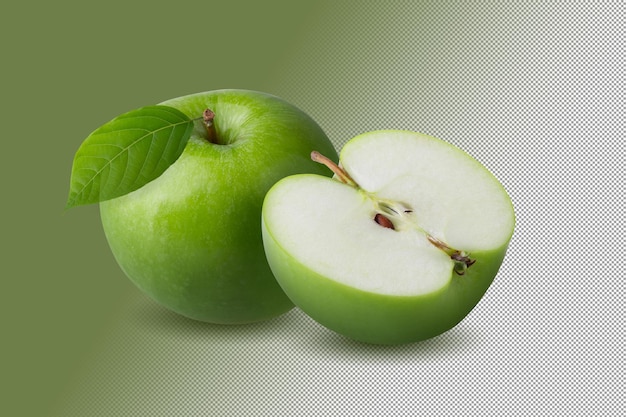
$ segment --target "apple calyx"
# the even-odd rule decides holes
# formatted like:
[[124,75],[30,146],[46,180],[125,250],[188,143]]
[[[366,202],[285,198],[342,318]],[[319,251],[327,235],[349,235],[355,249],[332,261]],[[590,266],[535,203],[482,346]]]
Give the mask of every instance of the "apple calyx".
[[219,144],[219,141],[217,139],[217,135],[214,122],[215,114],[212,110],[208,108],[204,110],[202,117],[203,121],[206,131],[207,135],[206,139],[210,142],[215,144]]
[[427,234],[427,238],[429,242],[449,255],[452,260],[455,261],[454,270],[458,275],[464,275],[468,268],[476,262],[476,260],[469,257],[467,253],[451,248],[447,245],[438,239],[432,236]]
[[328,158],[316,151],[311,151],[311,159],[328,167],[335,175],[338,180],[343,183],[354,188],[363,194],[374,203],[376,213],[373,219],[376,223],[382,227],[393,230],[412,229],[417,230],[426,236],[427,240],[436,247],[446,253],[454,262],[454,272],[459,275],[464,275],[468,268],[477,261],[470,258],[467,252],[452,248],[442,241],[431,235],[418,225],[416,219],[412,215],[413,211],[411,207],[401,202],[382,199],[362,189],[358,184],[344,169]]

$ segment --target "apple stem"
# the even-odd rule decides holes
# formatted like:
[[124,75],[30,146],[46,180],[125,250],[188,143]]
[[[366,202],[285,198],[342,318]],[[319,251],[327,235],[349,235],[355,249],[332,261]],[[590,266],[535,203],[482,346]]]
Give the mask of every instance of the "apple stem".
[[320,163],[326,166],[338,177],[340,181],[355,188],[359,188],[357,183],[352,179],[348,173],[334,162],[327,157],[323,155],[317,151],[311,151],[311,159],[316,162]]
[[217,139],[217,135],[214,122],[215,114],[213,111],[207,108],[203,113],[203,119],[204,125],[206,129],[207,135],[207,140],[212,143],[219,144]]

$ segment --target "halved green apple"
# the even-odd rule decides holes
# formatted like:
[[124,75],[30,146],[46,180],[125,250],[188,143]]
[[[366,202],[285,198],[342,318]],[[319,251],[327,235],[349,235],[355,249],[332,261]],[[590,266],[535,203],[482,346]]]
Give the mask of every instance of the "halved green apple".
[[366,133],[355,137],[343,147],[338,165],[315,151],[312,159],[327,165],[336,175],[332,178],[311,174],[292,175],[277,182],[265,196],[262,215],[262,232],[267,259],[278,282],[289,298],[308,315],[331,330],[360,341],[379,344],[400,344],[431,338],[452,328],[468,314],[483,296],[498,272],[513,233],[515,218],[511,201],[505,189],[487,169],[465,152],[439,139],[410,131],[387,130]]

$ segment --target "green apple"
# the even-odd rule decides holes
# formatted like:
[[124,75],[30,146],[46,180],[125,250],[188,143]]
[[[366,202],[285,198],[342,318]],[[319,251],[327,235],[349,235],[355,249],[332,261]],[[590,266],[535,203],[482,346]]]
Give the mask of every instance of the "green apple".
[[216,323],[244,323],[268,319],[290,310],[293,306],[274,278],[265,258],[261,233],[261,209],[265,194],[274,183],[288,175],[300,173],[324,174],[328,169],[310,160],[310,152],[317,148],[336,155],[333,145],[315,121],[299,109],[277,97],[258,92],[242,90],[219,90],[172,99],[161,104],[179,109],[191,119],[199,119],[181,156],[160,176],[139,189],[123,196],[100,203],[101,218],[105,234],[115,258],[130,280],[161,304],[180,314],[198,320]]
[[515,220],[511,200],[502,186],[488,170],[465,152],[439,139],[409,131],[375,131],[356,136],[342,148],[339,166],[320,153],[314,152],[311,158],[328,166],[335,174],[334,179],[312,174],[291,175],[273,186],[265,198],[262,216],[262,229],[267,258],[277,280],[291,300],[312,318],[328,328],[356,340],[378,344],[396,344],[413,342],[437,336],[458,324],[480,300],[498,272],[513,232]]

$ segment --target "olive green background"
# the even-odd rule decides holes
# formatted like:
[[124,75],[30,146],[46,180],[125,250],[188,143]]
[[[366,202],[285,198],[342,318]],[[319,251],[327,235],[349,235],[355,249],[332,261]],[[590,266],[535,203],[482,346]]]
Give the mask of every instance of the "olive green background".
[[[301,2],[271,0],[262,2],[39,2],[0,6],[2,165],[0,318],[1,322],[0,415],[21,416],[466,415],[545,414],[618,415],[625,410],[618,383],[623,380],[623,289],[621,261],[596,244],[601,235],[606,247],[623,247],[623,174],[617,156],[623,154],[624,77],[624,7],[618,2],[429,2],[425,1]],[[99,125],[126,111],[186,94],[219,88],[248,88],[276,94],[303,108],[325,129],[338,148],[350,137],[373,128],[408,128],[441,137],[468,151],[492,170],[512,196],[518,218],[516,234],[496,282],[470,316],[449,333],[423,343],[387,348],[352,343],[320,327],[296,309],[277,319],[255,325],[225,327],[192,322],[165,311],[137,291],[117,267],[103,235],[96,205],[64,211],[73,154],[86,136]]]

